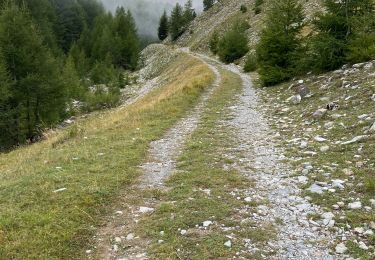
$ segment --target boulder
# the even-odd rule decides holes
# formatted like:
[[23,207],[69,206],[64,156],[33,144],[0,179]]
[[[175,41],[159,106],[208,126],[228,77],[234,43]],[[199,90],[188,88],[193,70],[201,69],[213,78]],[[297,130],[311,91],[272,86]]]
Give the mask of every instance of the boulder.
[[292,103],[296,105],[300,103],[302,99],[301,95],[297,94],[297,95],[292,96],[290,99]]
[[371,133],[375,133],[375,121],[370,128],[369,131]]
[[315,184],[313,184],[306,190],[312,193],[322,194],[323,192],[323,187],[320,186],[314,183]]
[[300,86],[295,87],[295,92],[303,98],[304,97],[308,96],[311,92],[309,88],[307,86],[303,85],[298,85]]
[[347,248],[344,243],[339,243],[341,244],[338,244],[335,248],[336,253],[341,254],[345,253],[347,250]]
[[314,120],[315,119],[320,119],[327,113],[327,109],[319,109],[317,110],[313,113]]
[[362,207],[362,205],[360,201],[356,201],[352,203],[350,203],[348,204],[348,208],[351,209],[361,209]]
[[341,145],[346,145],[350,144],[355,143],[364,139],[368,137],[369,136],[367,136],[361,135],[363,136],[359,136],[355,137],[352,139],[348,141],[342,142]]

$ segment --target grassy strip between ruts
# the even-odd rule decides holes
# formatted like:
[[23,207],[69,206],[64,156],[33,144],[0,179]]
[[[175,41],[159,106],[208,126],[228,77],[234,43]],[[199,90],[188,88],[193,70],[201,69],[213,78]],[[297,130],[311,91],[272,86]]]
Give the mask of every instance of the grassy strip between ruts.
[[[233,131],[221,121],[231,118],[228,106],[231,105],[241,90],[242,80],[236,75],[227,71],[221,71],[222,77],[222,84],[213,94],[208,103],[201,122],[198,128],[188,141],[183,153],[179,159],[179,165],[176,173],[167,181],[168,191],[162,195],[163,202],[154,213],[145,218],[139,226],[140,232],[154,241],[149,251],[150,259],[207,259],[230,258],[235,255],[244,245],[243,239],[251,239],[252,243],[264,243],[271,237],[272,229],[265,229],[253,225],[252,221],[243,221],[252,212],[240,213],[240,209],[249,206],[244,200],[240,200],[231,192],[249,188],[253,185],[249,179],[241,175],[235,170],[224,167],[233,163],[225,157],[226,149],[230,149],[237,143]],[[207,228],[202,227],[203,221],[213,221],[212,225]],[[229,240],[234,244],[229,248],[223,244]],[[184,236],[181,230],[188,230]],[[255,209],[256,205],[250,205]]]
[[[80,258],[79,253],[91,237],[100,221],[101,217],[107,214],[108,205],[140,175],[138,167],[145,159],[150,142],[159,138],[196,103],[200,95],[213,81],[213,74],[207,66],[198,60],[182,53],[163,73],[170,78],[165,85],[155,90],[142,99],[125,109],[117,109],[101,112],[77,123],[68,129],[61,131],[47,140],[31,146],[20,148],[8,154],[0,154],[0,259],[63,259]],[[62,192],[53,192],[64,187]]]

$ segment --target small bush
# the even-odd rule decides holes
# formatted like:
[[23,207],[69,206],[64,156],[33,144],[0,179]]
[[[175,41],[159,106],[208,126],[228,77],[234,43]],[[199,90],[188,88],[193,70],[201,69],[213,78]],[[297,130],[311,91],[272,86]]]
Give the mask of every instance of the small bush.
[[85,105],[84,110],[88,112],[97,110],[101,109],[114,107],[118,105],[120,101],[121,94],[119,88],[116,86],[110,86],[108,87],[104,85],[96,86],[96,89],[93,91],[88,91],[85,98]]
[[120,100],[120,88],[125,82],[122,71],[118,69],[106,62],[97,62],[94,67],[90,73],[91,79],[90,86],[84,98],[85,105],[83,109],[89,112],[100,109],[112,107],[116,106]]
[[252,72],[256,70],[257,70],[257,59],[255,54],[251,54],[247,56],[244,67],[244,71],[247,72]]
[[261,5],[263,4],[264,0],[256,0],[254,10],[255,14],[260,14],[262,10]]
[[230,63],[244,56],[249,50],[248,45],[248,41],[245,32],[245,28],[244,23],[240,23],[242,24],[237,24],[223,36],[220,40],[218,44],[218,53],[220,60],[226,63]]
[[357,63],[371,60],[375,59],[375,35],[369,34],[362,34],[355,38],[350,41],[349,44],[346,54],[346,60],[352,63]]
[[285,69],[282,69],[278,67],[272,66],[264,66],[259,69],[260,78],[262,82],[265,87],[272,86],[284,81],[291,79],[291,78],[293,74],[292,72]]
[[94,66],[90,73],[90,78],[94,84],[108,84],[108,83],[116,81],[118,78],[119,70],[114,67],[111,63],[107,62],[97,62]]
[[241,5],[240,10],[242,13],[246,13],[248,9],[247,8],[245,5]]
[[220,41],[218,32],[215,31],[211,37],[209,44],[210,49],[213,54],[217,54],[218,52],[218,47],[219,41]]
[[254,10],[254,12],[256,15],[261,13],[262,9],[259,7],[255,7]]
[[345,46],[345,42],[337,39],[333,36],[327,33],[321,33],[310,40],[311,49],[311,63],[312,61],[311,67],[318,71],[328,71],[336,69],[343,65],[345,62],[344,52]]

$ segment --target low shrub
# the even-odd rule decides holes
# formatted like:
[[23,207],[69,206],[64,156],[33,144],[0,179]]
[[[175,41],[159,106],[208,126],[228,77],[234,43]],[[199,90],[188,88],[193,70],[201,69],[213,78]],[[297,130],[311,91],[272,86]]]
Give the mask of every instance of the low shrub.
[[255,54],[249,54],[246,58],[245,64],[244,67],[244,71],[247,72],[252,72],[256,70],[257,70],[257,58]]

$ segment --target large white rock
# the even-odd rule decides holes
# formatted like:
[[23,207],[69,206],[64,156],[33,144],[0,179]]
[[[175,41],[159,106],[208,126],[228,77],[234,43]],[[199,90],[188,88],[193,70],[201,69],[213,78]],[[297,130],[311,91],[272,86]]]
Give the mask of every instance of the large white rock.
[[360,136],[354,137],[354,138],[348,141],[342,142],[341,145],[345,145],[354,143],[359,141],[367,137],[366,135],[362,135]]
[[369,130],[370,133],[375,133],[375,123],[373,123]]
[[326,219],[330,220],[334,218],[336,216],[331,212],[326,212],[324,213],[320,216],[324,219]]
[[320,146],[320,151],[323,153],[325,153],[329,151],[330,147],[326,145],[321,147]]
[[347,251],[347,247],[342,243],[341,243],[339,244],[335,247],[335,249],[336,253],[341,254],[345,253]]
[[292,96],[290,99],[292,103],[296,105],[300,103],[301,103],[302,98],[301,95],[297,94],[297,95]]
[[133,240],[134,238],[134,234],[133,233],[129,233],[126,237],[126,240]]
[[344,181],[339,179],[336,179],[332,180],[332,187],[335,188],[344,189],[344,185],[342,185],[346,182]]
[[202,227],[208,227],[214,223],[211,221],[204,221],[202,225],[204,226]]
[[307,190],[312,193],[322,194],[323,192],[323,187],[320,186],[314,183],[314,184],[311,185]]
[[349,203],[348,206],[349,209],[361,209],[362,207],[362,205],[360,201],[354,201],[356,202]]
[[229,248],[233,247],[232,246],[232,242],[229,240],[225,242],[224,245],[225,246]]
[[321,118],[327,113],[327,109],[320,109],[316,110],[313,114],[313,116],[315,119],[319,119]]
[[301,149],[303,149],[307,148],[308,144],[308,142],[306,141],[301,141],[300,146]]
[[316,136],[315,138],[314,136],[314,140],[318,142],[324,142],[328,140],[320,136]]
[[154,210],[154,208],[144,207],[140,207],[139,210],[140,213],[147,213],[155,211]]
[[358,244],[359,248],[360,248],[364,250],[368,250],[368,246],[362,241],[361,240]]

